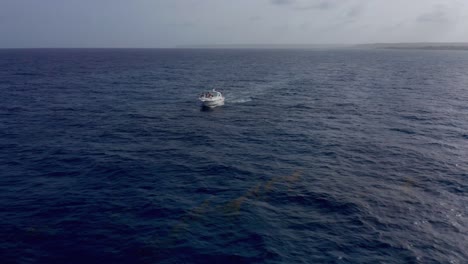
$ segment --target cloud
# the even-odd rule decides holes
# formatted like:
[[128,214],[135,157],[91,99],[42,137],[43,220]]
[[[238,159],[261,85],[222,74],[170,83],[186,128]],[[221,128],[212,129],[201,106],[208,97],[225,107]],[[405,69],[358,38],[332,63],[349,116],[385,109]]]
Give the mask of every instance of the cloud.
[[302,11],[312,10],[327,11],[339,8],[347,4],[352,1],[348,0],[270,0],[270,3],[274,5],[281,6],[295,10]]
[[260,16],[256,15],[254,16],[249,17],[249,21],[254,22],[260,21],[262,18]]
[[[4,1],[0,0],[0,47],[67,47],[72,46],[95,47],[165,47],[190,43],[327,43],[382,42],[401,42],[435,40],[444,41],[468,41],[466,22],[468,18],[468,0],[278,0],[202,0],[116,1],[120,4],[110,4],[114,1],[102,1],[82,0],[78,1],[38,0]],[[106,15],[102,16],[102,10],[106,10]]]
[[310,7],[314,9],[325,10],[329,10],[334,8],[338,6],[340,2],[335,0],[321,0],[323,1],[319,1],[319,2],[312,5]]
[[297,10],[305,10],[312,9],[327,10],[332,9],[338,5],[344,2],[347,0],[294,0],[270,0],[270,2],[274,5],[276,5],[292,7]]
[[290,5],[294,3],[294,0],[270,0],[271,3],[275,5]]
[[184,28],[195,27],[196,25],[195,23],[191,22],[177,22],[175,23],[168,23],[165,25],[169,26],[171,26],[175,27]]
[[417,17],[416,21],[422,23],[436,23],[441,24],[450,22],[452,18],[451,17],[447,9],[443,6],[437,5],[430,12],[424,13],[418,17]]
[[363,11],[364,7],[361,5],[357,5],[352,7],[346,12],[346,14],[347,18],[352,19],[356,18],[357,17],[363,13]]

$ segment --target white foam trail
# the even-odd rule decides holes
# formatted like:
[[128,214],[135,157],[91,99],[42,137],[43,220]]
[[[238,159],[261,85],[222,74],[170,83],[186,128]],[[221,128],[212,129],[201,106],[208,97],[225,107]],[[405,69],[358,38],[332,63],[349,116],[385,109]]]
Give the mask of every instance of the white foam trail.
[[227,102],[232,103],[244,103],[252,101],[252,98],[238,98],[240,99],[235,99],[227,100]]
[[247,85],[241,89],[237,88],[235,92],[228,92],[225,94],[226,102],[231,103],[244,103],[248,102],[253,101],[253,98],[258,98],[263,96],[267,93],[271,92],[286,85],[288,83],[288,79],[280,79],[282,80],[271,82],[267,82],[256,84],[255,83]]

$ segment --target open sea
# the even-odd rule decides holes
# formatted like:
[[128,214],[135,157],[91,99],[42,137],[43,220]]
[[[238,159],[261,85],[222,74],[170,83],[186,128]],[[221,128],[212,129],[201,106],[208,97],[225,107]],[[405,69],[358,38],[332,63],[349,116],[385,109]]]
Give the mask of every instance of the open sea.
[[[364,50],[247,50],[171,49],[12,49],[0,51],[0,260],[1,264],[20,263],[279,263],[468,263],[468,51]],[[216,88],[226,96],[226,105],[209,111],[201,108],[197,99],[199,93]]]

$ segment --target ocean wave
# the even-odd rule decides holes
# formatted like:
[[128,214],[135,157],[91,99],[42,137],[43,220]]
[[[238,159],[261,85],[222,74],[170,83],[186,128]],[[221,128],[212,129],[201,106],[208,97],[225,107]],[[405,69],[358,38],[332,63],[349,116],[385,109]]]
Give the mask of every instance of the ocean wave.
[[[15,59],[24,51],[2,51],[0,58],[9,57],[9,63],[0,65],[3,80],[0,101],[0,204],[2,262],[9,263],[210,263],[463,263],[468,257],[466,246],[462,242],[467,240],[466,149],[468,125],[465,121],[461,87],[467,87],[465,78],[453,78],[454,71],[463,76],[468,70],[465,56],[431,52],[336,50],[256,51],[162,50],[60,50],[27,51],[30,59]],[[227,105],[211,111],[200,111],[197,95],[206,86],[223,87]],[[36,69],[62,68],[43,74]],[[426,81],[437,78],[437,85]]]

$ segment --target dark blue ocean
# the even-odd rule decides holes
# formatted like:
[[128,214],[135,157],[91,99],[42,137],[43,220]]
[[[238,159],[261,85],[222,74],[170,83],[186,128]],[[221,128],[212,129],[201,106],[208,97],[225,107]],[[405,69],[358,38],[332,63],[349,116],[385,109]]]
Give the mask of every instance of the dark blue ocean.
[[[0,263],[362,263],[468,263],[468,51],[369,50],[297,50],[83,49],[39,49],[35,50],[0,50]],[[226,105],[206,112],[197,102],[198,94],[216,87],[226,96]]]

